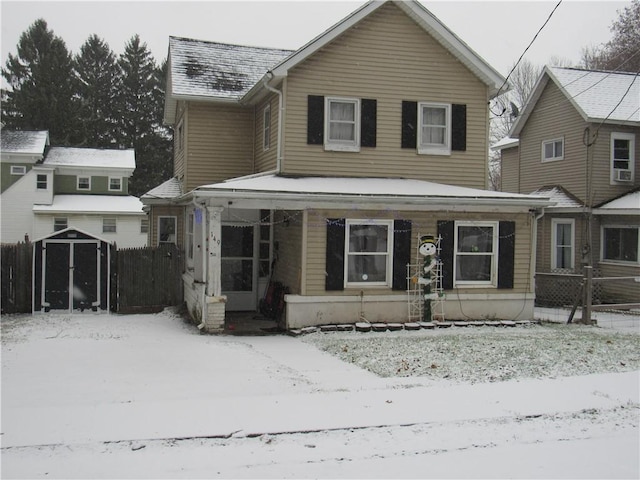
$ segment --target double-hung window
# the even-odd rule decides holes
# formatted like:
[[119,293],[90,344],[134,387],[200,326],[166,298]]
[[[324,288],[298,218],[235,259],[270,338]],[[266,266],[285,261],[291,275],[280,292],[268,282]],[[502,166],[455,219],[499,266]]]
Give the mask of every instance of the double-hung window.
[[562,160],[564,157],[564,138],[555,139],[542,142],[542,162]]
[[120,177],[109,177],[109,191],[122,191],[122,178]]
[[359,151],[360,147],[360,99],[335,98],[327,97],[325,107],[325,149],[329,150],[348,151]]
[[54,219],[54,223],[53,227],[54,231],[60,231],[66,229],[68,226],[68,219],[65,217],[55,217]]
[[91,188],[91,177],[85,176],[78,176],[77,179],[77,190],[90,190]]
[[346,237],[345,248],[346,252],[345,277],[347,286],[391,286],[391,267],[393,247],[393,220],[363,220],[347,219],[346,224]]
[[102,232],[105,233],[116,233],[117,231],[117,222],[116,218],[103,218],[103,225]]
[[36,181],[36,188],[39,190],[46,190],[48,187],[48,176],[45,174],[37,174]]
[[455,226],[454,268],[455,274],[455,285],[462,285],[495,286],[497,281],[497,253],[498,245],[497,238],[498,226],[497,222],[467,222],[459,221]]
[[639,242],[639,227],[631,226],[606,226],[602,228],[602,257],[603,261],[626,262],[639,263],[639,256],[638,251],[640,247]]
[[176,244],[177,242],[176,234],[177,230],[177,218],[173,216],[159,216],[158,219],[158,243],[161,244],[172,243]]
[[552,263],[551,267],[554,269],[574,269],[574,253],[575,231],[573,219],[552,219],[552,250],[551,255]]
[[418,152],[425,154],[448,155],[451,153],[451,104],[426,103],[418,103]]
[[633,182],[634,178],[635,140],[635,135],[631,133],[612,132],[611,137],[611,183],[616,184],[619,182]]

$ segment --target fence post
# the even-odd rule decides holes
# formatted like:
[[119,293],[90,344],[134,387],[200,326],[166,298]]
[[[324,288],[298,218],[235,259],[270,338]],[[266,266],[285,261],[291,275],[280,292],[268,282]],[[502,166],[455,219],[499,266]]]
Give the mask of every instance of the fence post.
[[593,284],[592,280],[593,276],[593,266],[585,266],[585,277],[584,281],[585,289],[585,300],[584,305],[582,322],[588,325],[592,324],[591,323],[592,303],[592,292]]

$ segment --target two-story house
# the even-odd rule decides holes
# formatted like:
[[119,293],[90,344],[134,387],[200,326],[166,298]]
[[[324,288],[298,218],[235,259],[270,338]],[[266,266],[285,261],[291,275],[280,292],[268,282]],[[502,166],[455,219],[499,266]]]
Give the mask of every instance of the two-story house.
[[283,323],[286,328],[359,321],[408,321],[408,264],[417,261],[419,236],[431,234],[440,241],[446,319],[531,319],[533,315],[533,258],[536,216],[549,202],[544,197],[487,191],[489,106],[505,79],[417,1],[369,2],[295,52],[170,37],[164,120],[175,128],[174,178],[141,197],[150,212],[150,243],[173,242],[184,247],[188,265],[183,277],[186,304],[192,317],[208,332],[223,329],[226,310],[255,310],[269,276],[287,286]]
[[[582,273],[583,266],[591,265],[604,277],[623,277],[640,276],[640,150],[637,145],[640,134],[640,79],[638,73],[630,73],[546,67],[539,78],[521,114],[512,127],[509,137],[496,146],[501,152],[502,191],[522,193],[539,193],[551,198],[556,204],[546,209],[538,229],[537,272]],[[640,283],[629,280],[603,283],[601,295],[602,302],[623,303],[637,302],[640,297]]]
[[135,168],[135,157],[133,149],[121,150],[57,147],[48,147],[48,133],[44,131],[11,131],[2,129],[1,163],[2,167],[1,218],[0,236],[2,243],[15,243],[27,239],[34,240],[71,227],[104,239],[121,247],[138,247],[146,245],[148,222],[139,199],[128,194],[128,181]]

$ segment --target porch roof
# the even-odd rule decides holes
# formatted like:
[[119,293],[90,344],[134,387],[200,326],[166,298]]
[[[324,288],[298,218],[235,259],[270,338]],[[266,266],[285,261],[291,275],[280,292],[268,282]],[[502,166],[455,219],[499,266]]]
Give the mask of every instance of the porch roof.
[[640,189],[637,189],[601,205],[593,210],[593,213],[597,215],[640,215]]
[[551,205],[548,198],[542,196],[508,193],[448,185],[412,179],[390,178],[344,177],[290,177],[270,174],[268,175],[243,177],[214,184],[200,186],[182,197],[184,201],[212,199],[233,203],[235,207],[242,208],[241,201],[273,202],[284,208],[329,207],[333,208],[346,206],[365,208],[369,205],[392,205],[409,209],[447,208],[453,210],[462,208],[469,211],[500,208],[508,206],[516,207],[539,208]]

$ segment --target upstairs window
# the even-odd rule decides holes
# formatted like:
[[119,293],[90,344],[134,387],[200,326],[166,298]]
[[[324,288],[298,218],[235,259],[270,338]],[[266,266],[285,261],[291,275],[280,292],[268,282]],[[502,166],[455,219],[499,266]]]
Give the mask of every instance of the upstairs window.
[[451,106],[447,104],[442,104],[420,103],[418,110],[418,152],[425,154],[448,155],[451,151]]
[[634,182],[635,135],[630,133],[623,133],[613,132],[611,135],[611,184],[626,183]]
[[117,223],[116,218],[103,218],[103,225],[102,232],[105,233],[116,233],[117,229]]
[[26,174],[26,166],[24,166],[12,165],[10,169],[10,174],[12,175],[21,176]]
[[91,189],[91,177],[85,176],[78,176],[77,179],[77,190],[82,190],[86,191]]
[[55,217],[54,220],[53,230],[56,231],[60,231],[65,229],[68,228],[68,219],[65,217]]
[[639,232],[640,228],[636,227],[625,226],[621,227],[603,227],[602,232],[602,260],[607,261],[622,262],[639,263],[639,258],[638,251],[640,247],[639,242]]
[[48,176],[45,174],[38,174],[36,178],[36,188],[39,190],[46,190],[48,187]]
[[551,140],[542,142],[542,162],[561,160],[563,159],[564,151],[564,138]]
[[149,231],[149,219],[147,218],[142,218],[140,222],[140,233],[143,234],[147,234]]
[[270,149],[271,139],[271,107],[269,103],[265,108],[263,112],[263,150],[267,151]]
[[119,177],[109,177],[109,191],[122,191],[122,179]]
[[332,150],[358,151],[360,146],[359,142],[360,122],[360,114],[359,99],[350,99],[326,98],[325,149]]

